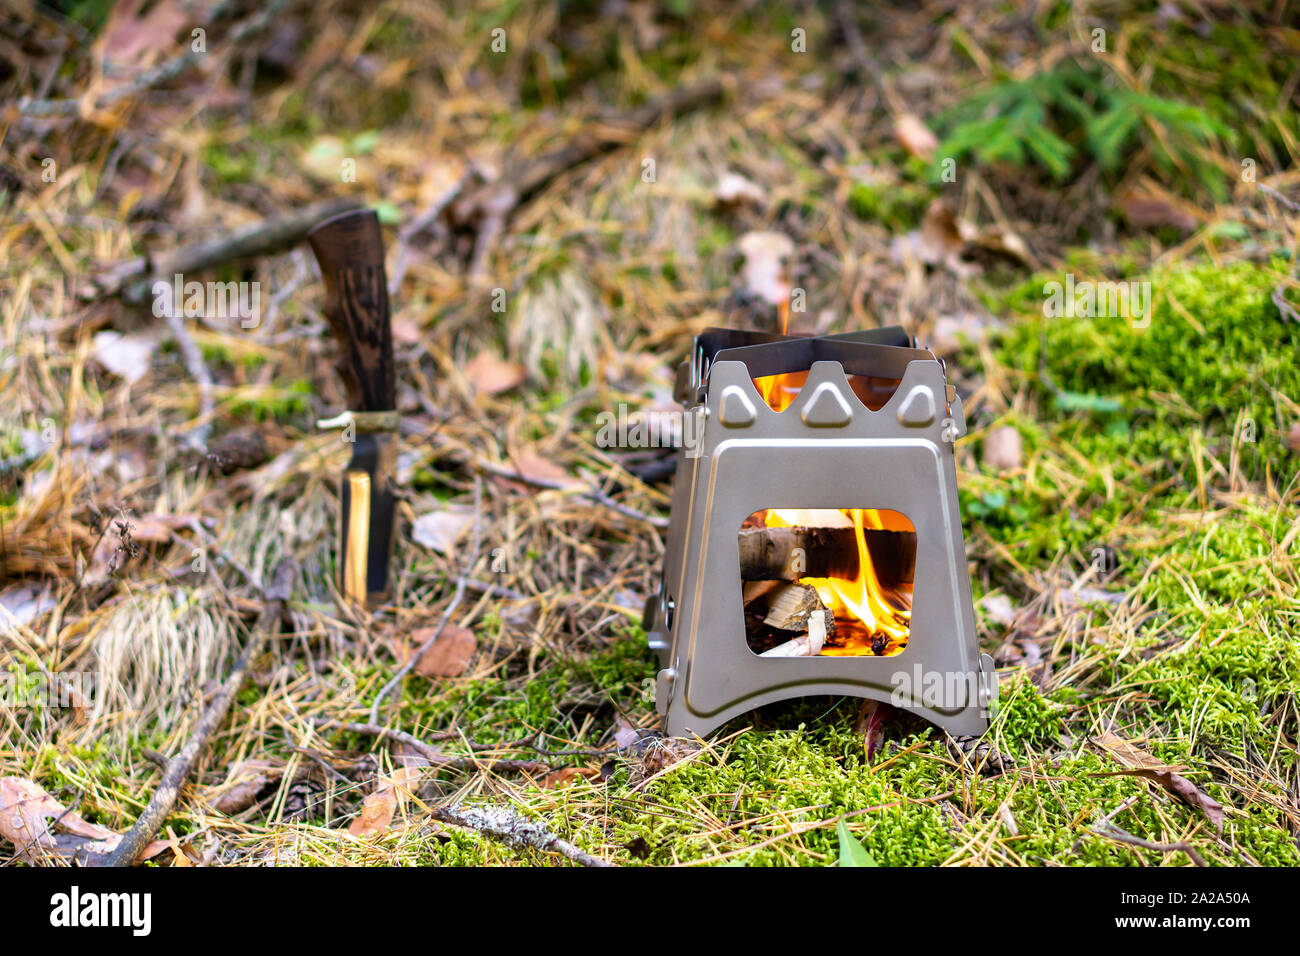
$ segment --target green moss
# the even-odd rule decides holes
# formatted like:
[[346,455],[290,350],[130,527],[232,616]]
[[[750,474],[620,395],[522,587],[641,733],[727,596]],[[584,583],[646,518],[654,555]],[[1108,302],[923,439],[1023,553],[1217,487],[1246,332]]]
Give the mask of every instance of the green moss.
[[310,397],[315,393],[309,380],[301,379],[282,387],[264,386],[246,386],[233,389],[220,403],[231,416],[251,418],[257,421],[280,419],[295,415],[306,415],[310,409]]
[[932,195],[927,188],[910,183],[858,181],[851,187],[848,198],[849,206],[859,218],[889,227],[896,231],[912,227],[920,220]]

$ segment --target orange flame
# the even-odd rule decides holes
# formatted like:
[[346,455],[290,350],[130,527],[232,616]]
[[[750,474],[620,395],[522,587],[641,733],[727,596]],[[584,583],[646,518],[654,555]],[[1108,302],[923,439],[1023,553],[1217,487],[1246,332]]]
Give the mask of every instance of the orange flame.
[[[816,587],[823,601],[836,617],[838,635],[844,632],[842,641],[838,638],[822,650],[825,655],[895,654],[906,644],[910,631],[911,608],[899,606],[899,597],[905,601],[911,595],[888,595],[878,576],[866,543],[865,529],[915,530],[903,515],[872,509],[850,508],[837,510],[853,524],[858,555],[858,574],[854,580],[831,578],[800,578],[800,583]],[[780,413],[791,405],[807,378],[807,371],[755,378],[754,384],[768,405]],[[825,523],[803,509],[769,509],[763,515],[767,527],[790,527]]]

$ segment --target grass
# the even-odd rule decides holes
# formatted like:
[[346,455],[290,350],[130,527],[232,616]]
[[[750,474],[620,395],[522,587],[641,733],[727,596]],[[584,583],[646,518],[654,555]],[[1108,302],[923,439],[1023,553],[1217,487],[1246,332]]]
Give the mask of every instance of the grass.
[[[1244,143],[1258,143],[1260,181],[1293,196],[1294,110],[1282,109],[1284,48],[1259,21],[1220,24],[1206,45],[1236,51],[1225,73],[1207,69],[1204,51],[1146,11],[1105,4],[1098,13],[1130,59],[1092,68],[1112,99],[1130,94],[1201,103],[1217,133],[1174,145],[1196,151],[1196,176],[1152,152],[1153,123],[1122,141],[1123,169],[1104,168],[1078,115],[1057,109],[1041,116],[1071,148],[1064,167],[972,149],[949,184],[893,140],[893,114],[903,103],[942,133],[1006,99],[1005,61],[1020,84],[1057,68],[1046,54],[1087,35],[1093,21],[1055,4],[1030,22],[991,8],[958,24],[946,7],[860,18],[883,67],[857,82],[843,23],[816,4],[732,16],[723,4],[684,3],[641,24],[628,13],[592,21],[581,4],[516,4],[498,11],[397,2],[376,9],[300,8],[310,75],[253,85],[249,107],[134,108],[153,154],[106,163],[128,126],[82,124],[49,134],[48,148],[77,175],[21,195],[5,234],[0,449],[7,461],[51,417],[61,440],[0,487],[1,587],[46,586],[60,607],[0,636],[0,665],[27,673],[93,671],[102,692],[85,712],[0,706],[0,773],[29,777],[93,821],[124,830],[157,785],[151,752],[174,753],[192,726],[198,702],[239,648],[258,605],[243,573],[262,578],[283,554],[299,558],[291,631],[270,643],[167,826],[190,858],[224,864],[514,865],[558,862],[431,822],[428,806],[453,801],[510,804],[586,850],[624,865],[836,865],[843,827],[879,865],[1194,865],[1184,852],[1145,849],[1095,832],[1102,819],[1151,844],[1188,843],[1210,865],[1299,865],[1300,497],[1293,429],[1300,420],[1297,327],[1273,303],[1277,289],[1294,298],[1295,217],[1265,194],[1228,180],[1217,195],[1199,177],[1235,168]],[[960,498],[982,647],[998,662],[1003,704],[985,742],[1005,758],[1006,772],[981,775],[922,720],[896,713],[869,760],[853,701],[821,697],[764,707],[691,744],[618,746],[628,727],[655,731],[654,660],[635,621],[663,558],[660,528],[574,494],[499,480],[490,471],[533,457],[648,517],[667,515],[668,488],[637,479],[622,451],[596,447],[596,415],[619,404],[662,405],[693,333],[711,324],[776,328],[777,314],[740,290],[736,240],[754,229],[784,232],[797,244],[792,280],[809,294],[795,331],[836,331],[901,322],[927,343],[950,317],[973,316],[979,334],[944,353],[972,429],[957,448]],[[95,362],[93,332],[108,328],[165,336],[117,299],[79,300],[69,278],[138,254],[150,235],[193,239],[333,190],[384,208],[393,270],[400,235],[467,167],[552,148],[596,110],[624,107],[711,71],[732,78],[726,106],[666,122],[606,157],[571,171],[518,211],[489,260],[486,289],[465,277],[473,237],[442,219],[406,244],[407,270],[396,294],[404,485],[392,604],[361,614],[335,600],[336,480],[347,450],[313,423],[343,407],[309,255],[300,248],[247,265],[279,301],[277,318],[254,330],[195,325],[194,335],[215,381],[217,437],[256,422],[272,442],[269,462],[224,476],[177,442],[200,408],[178,350],[161,341],[145,377],[132,386]],[[363,721],[414,631],[438,625],[463,575],[475,580],[449,622],[473,630],[478,649],[463,675],[401,681],[378,718],[469,762],[426,772],[383,833],[351,836],[362,801],[406,756],[394,741],[317,725],[322,720]],[[894,248],[940,196],[975,224],[1017,232],[1040,266],[979,259],[980,273],[901,260]],[[1151,322],[1044,316],[1044,284],[1066,277],[1150,282]],[[1191,199],[1204,223],[1186,234],[1133,229],[1110,204],[1122,176]],[[1097,741],[1107,732],[1137,743],[1225,806],[1224,827],[1120,766]],[[116,575],[87,584],[114,544],[113,517],[142,526],[148,514],[197,518],[206,532],[148,539]],[[443,554],[415,543],[408,528],[417,515],[478,502],[477,529]],[[245,810],[218,811],[216,789],[246,759],[278,759],[286,768]],[[528,367],[524,384],[498,395],[474,389],[463,370],[484,348]],[[1021,467],[999,472],[982,462],[988,432],[1006,424],[1023,436]],[[188,196],[206,220],[157,211],[151,229],[117,222],[145,198]],[[719,206],[713,187],[730,170],[759,186],[761,203]],[[356,184],[321,177],[320,154],[364,158]],[[493,766],[501,759],[542,760],[554,772],[523,774]],[[504,23],[512,53],[494,59],[484,38]],[[60,72],[59,95],[77,94],[80,60]],[[806,28],[812,54],[790,51],[793,28]],[[220,579],[188,570],[197,548]],[[1098,547],[1114,554],[1114,568],[1092,566]],[[640,179],[645,157],[656,159],[657,182]]]

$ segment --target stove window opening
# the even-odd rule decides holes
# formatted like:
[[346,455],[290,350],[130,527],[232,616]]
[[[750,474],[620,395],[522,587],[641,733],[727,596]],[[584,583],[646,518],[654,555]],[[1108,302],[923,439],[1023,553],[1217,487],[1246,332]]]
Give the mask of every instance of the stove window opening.
[[908,643],[912,613],[916,544],[915,527],[905,515],[893,510],[852,508],[844,509],[773,508],[753,512],[740,526],[738,545],[745,635],[750,651],[763,657],[825,657],[890,656],[900,653]]
[[[809,374],[806,370],[775,375],[757,377],[752,380],[759,393],[770,408],[777,412],[783,412],[793,403],[806,381]],[[901,380],[859,375],[847,375],[847,379],[851,389],[859,400],[871,411],[877,411],[885,405],[897,390]]]

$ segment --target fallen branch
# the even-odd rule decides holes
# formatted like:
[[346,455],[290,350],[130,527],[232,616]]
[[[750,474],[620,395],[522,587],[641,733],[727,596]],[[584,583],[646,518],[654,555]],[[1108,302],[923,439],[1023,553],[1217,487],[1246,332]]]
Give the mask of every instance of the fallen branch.
[[472,463],[474,467],[490,475],[519,482],[534,487],[551,490],[573,492],[586,499],[597,503],[631,519],[644,522],[658,528],[668,528],[669,520],[665,517],[649,515],[618,502],[600,490],[581,484],[576,481],[563,481],[525,475],[516,470],[477,460]]
[[434,808],[430,813],[437,821],[476,831],[513,849],[533,848],[542,852],[557,853],[574,862],[591,867],[614,867],[613,863],[588,854],[567,841],[552,833],[541,824],[523,817],[507,808],[468,807],[461,805]]
[[165,319],[180,352],[187,370],[198,386],[200,399],[199,424],[181,438],[184,443],[197,450],[206,453],[212,429],[212,418],[215,413],[214,382],[199,348],[190,335],[183,318],[177,309],[166,313]]
[[277,629],[288,599],[297,568],[292,559],[284,559],[275,567],[271,587],[265,592],[266,606],[243,651],[225,681],[209,702],[192,734],[180,752],[168,761],[161,782],[141,815],[107,859],[105,865],[119,867],[131,865],[159,830],[176,803],[180,789],[189,776],[211,733],[222,723],[254,660],[259,656],[269,634]]
[[288,247],[302,240],[311,229],[326,219],[360,206],[354,199],[336,198],[316,203],[250,224],[227,235],[180,247],[155,263],[147,257],[139,257],[122,264],[96,282],[88,292],[92,297],[120,294],[129,303],[140,304],[150,296],[154,282],[161,280],[170,283],[175,275],[197,273],[239,260],[263,256]]
[[1183,852],[1197,867],[1207,867],[1206,861],[1191,844],[1185,841],[1179,841],[1167,844],[1157,844],[1138,837],[1107,821],[1103,821],[1089,829],[1099,836],[1119,842],[1162,853]]
[[662,119],[695,110],[722,97],[724,85],[715,78],[659,96],[620,118],[603,121],[573,136],[565,145],[539,156],[518,159],[507,163],[501,176],[481,185],[451,207],[452,219],[456,224],[474,226],[477,235],[469,270],[471,276],[482,276],[486,262],[510,217],[517,208],[563,173],[620,146],[626,145]]
[[534,774],[544,774],[550,772],[550,766],[542,761],[520,759],[446,755],[410,733],[372,723],[345,722],[329,720],[317,723],[318,727],[334,727],[345,732],[364,734],[405,744],[415,751],[435,769],[476,770],[487,769],[503,772],[516,772]]

